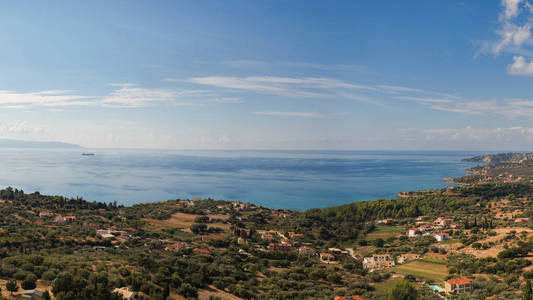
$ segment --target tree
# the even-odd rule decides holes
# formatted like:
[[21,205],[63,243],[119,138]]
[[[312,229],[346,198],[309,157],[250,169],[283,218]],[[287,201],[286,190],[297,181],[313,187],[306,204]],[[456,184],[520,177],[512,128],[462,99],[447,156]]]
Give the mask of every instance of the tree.
[[415,288],[408,282],[404,280],[397,282],[393,287],[389,288],[388,295],[388,300],[414,300],[418,299],[418,294]]
[[42,298],[44,300],[51,300],[51,297],[49,292],[48,290],[44,292]]
[[190,226],[191,231],[196,234],[204,233],[207,232],[208,228],[206,224],[194,224]]
[[36,281],[37,279],[35,275],[31,274],[29,274],[24,280],[21,284],[22,289],[27,290],[35,289],[36,287]]
[[18,290],[18,286],[16,282],[17,281],[11,280],[6,283],[6,288],[11,294],[12,296],[13,292],[19,291]]
[[52,292],[55,296],[56,295],[60,292],[65,292],[72,291],[73,287],[73,278],[71,274],[69,273],[61,273],[55,280],[53,285]]
[[532,283],[528,280],[526,280],[526,284],[524,289],[524,293],[522,299],[525,300],[532,300],[533,298],[533,292],[531,284]]
[[187,298],[196,298],[197,296],[197,291],[194,287],[187,283],[182,283],[182,284],[178,290],[177,289],[178,294],[179,294]]

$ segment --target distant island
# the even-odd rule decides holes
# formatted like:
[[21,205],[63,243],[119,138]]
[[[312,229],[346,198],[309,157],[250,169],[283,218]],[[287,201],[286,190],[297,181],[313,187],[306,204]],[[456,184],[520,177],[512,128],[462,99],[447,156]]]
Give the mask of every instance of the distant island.
[[78,145],[69,143],[54,141],[30,141],[22,140],[4,139],[0,139],[0,148],[60,148],[64,149],[68,148],[72,149],[79,148],[84,148]]
[[495,154],[481,155],[469,158],[466,158],[461,161],[472,162],[478,162],[501,163],[516,163],[520,162],[533,160],[533,153],[498,153],[500,154]]

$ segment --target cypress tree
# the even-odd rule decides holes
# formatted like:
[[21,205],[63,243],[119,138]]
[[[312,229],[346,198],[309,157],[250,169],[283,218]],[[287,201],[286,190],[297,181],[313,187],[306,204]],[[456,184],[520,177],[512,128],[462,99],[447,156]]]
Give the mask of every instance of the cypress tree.
[[526,282],[525,290],[524,288],[524,293],[522,299],[525,300],[532,300],[533,298],[533,292],[532,288],[531,283],[528,279]]

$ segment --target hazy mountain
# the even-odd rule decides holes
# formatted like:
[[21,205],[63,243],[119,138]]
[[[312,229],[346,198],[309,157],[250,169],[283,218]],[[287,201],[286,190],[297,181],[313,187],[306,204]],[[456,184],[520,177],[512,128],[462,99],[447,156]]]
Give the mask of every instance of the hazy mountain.
[[53,141],[28,141],[20,140],[4,139],[0,139],[0,148],[84,148],[80,146],[75,144]]

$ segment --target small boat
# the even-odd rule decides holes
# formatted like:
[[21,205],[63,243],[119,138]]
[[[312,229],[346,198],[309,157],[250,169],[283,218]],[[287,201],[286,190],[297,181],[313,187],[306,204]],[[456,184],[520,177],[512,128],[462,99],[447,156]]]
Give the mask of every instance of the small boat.
[[92,153],[82,153],[82,156],[93,156],[96,154]]

